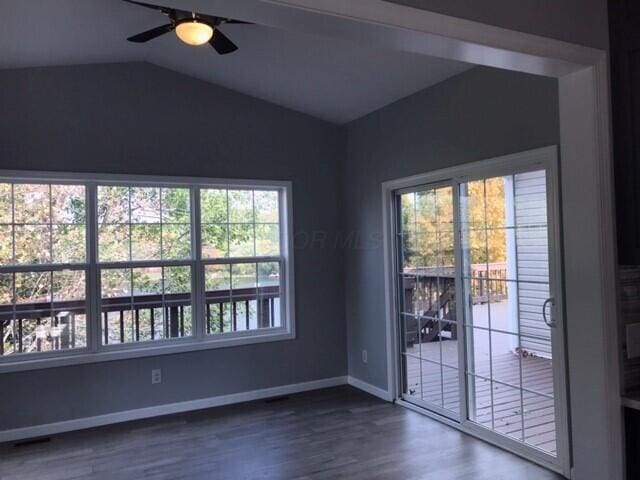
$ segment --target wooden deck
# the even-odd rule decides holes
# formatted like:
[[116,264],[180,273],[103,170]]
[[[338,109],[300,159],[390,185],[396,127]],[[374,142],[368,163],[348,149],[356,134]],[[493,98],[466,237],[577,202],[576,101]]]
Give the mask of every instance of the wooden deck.
[[[548,358],[533,357],[522,358],[504,348],[492,353],[493,365],[491,370],[488,352],[475,352],[476,361],[475,372],[485,378],[471,376],[467,377],[471,400],[470,416],[475,422],[555,455],[556,451],[555,417],[554,412],[552,361]],[[454,412],[459,412],[459,381],[457,369],[445,367],[423,359],[438,360],[441,352],[438,341],[414,346],[407,350],[407,390],[409,395]],[[444,365],[458,366],[457,342],[445,339],[442,343],[442,361]],[[523,390],[522,400],[520,392],[521,377]],[[488,379],[493,373],[493,387]],[[522,412],[524,406],[524,436]]]

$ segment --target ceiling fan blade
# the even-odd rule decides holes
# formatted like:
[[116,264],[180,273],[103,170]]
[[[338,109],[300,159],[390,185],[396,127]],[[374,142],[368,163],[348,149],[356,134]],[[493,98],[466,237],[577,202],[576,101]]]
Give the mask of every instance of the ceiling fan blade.
[[175,28],[173,23],[163,25],[149,30],[130,37],[126,40],[133,42],[138,43],[143,43],[156,38],[171,31]]
[[217,28],[215,28],[213,35],[209,42],[211,46],[215,49],[218,54],[222,55],[232,53],[239,48],[227,37]]
[[254,25],[254,23],[250,22],[232,19],[225,19],[223,22],[223,23],[228,24],[239,24]]
[[124,2],[152,9],[163,12],[164,13],[168,13],[172,11],[173,9],[166,7],[158,5],[151,4],[134,0],[123,0]]
[[216,26],[223,24],[241,24],[252,25],[255,23],[238,20],[219,17],[197,13],[196,16],[206,21],[211,25]]

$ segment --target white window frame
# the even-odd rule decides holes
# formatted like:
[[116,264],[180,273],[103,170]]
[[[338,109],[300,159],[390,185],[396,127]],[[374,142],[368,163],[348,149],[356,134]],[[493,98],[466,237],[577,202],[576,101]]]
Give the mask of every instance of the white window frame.
[[[87,347],[49,352],[22,353],[0,357],[0,373],[154,356],[269,342],[295,339],[294,251],[292,193],[292,181],[226,179],[195,177],[110,174],[0,170],[0,182],[23,183],[74,184],[85,185],[86,203],[86,261],[82,264],[74,264],[73,268],[84,268],[87,273]],[[97,185],[105,185],[189,188],[191,192],[191,226],[192,258],[185,260],[140,261],[118,262],[120,268],[129,268],[136,263],[165,265],[174,263],[192,265],[192,336],[117,344],[103,345],[101,339],[100,291],[98,273],[101,268],[115,266],[114,262],[99,263],[97,256],[98,237],[97,222]],[[226,258],[218,260],[202,259],[200,246],[201,234],[200,204],[199,199],[200,189],[217,189],[277,190],[279,194],[280,234],[280,255],[271,257]],[[204,316],[204,267],[212,263],[234,263],[238,260],[271,261],[280,261],[280,326],[262,329],[211,334],[207,334]],[[34,269],[57,270],[63,268],[65,264],[36,265]],[[31,266],[18,265],[5,267],[6,270],[30,270]]]
[[[565,475],[569,470],[570,455],[568,413],[569,406],[565,388],[567,380],[564,322],[564,293],[559,286],[563,285],[560,213],[558,173],[558,146],[550,146],[436,170],[426,173],[383,182],[381,187],[384,249],[386,323],[387,333],[387,359],[390,399],[401,405],[438,420],[463,432],[479,438]],[[412,190],[418,187],[436,188],[445,185],[451,185],[453,189],[454,217],[459,213],[459,185],[470,181],[531,171],[539,168],[545,170],[547,175],[548,216],[550,265],[554,270],[550,277],[550,293],[556,300],[553,316],[557,323],[554,333],[554,391],[557,451],[556,457],[473,422],[469,419],[467,410],[468,390],[466,375],[466,321],[463,312],[463,301],[456,302],[459,325],[458,349],[459,357],[458,369],[465,372],[460,378],[460,411],[457,416],[433,406],[418,405],[405,399],[401,386],[400,333],[398,321],[401,312],[398,296],[395,288],[398,269],[397,258],[395,195],[405,189]],[[462,284],[462,259],[456,257],[456,298],[463,299]],[[456,231],[456,255],[460,255],[461,237]]]

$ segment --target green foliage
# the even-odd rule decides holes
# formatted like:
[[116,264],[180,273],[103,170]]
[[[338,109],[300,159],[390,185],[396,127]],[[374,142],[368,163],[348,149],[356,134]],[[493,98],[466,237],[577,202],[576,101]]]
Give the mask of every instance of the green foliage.
[[467,196],[465,201],[466,205],[467,217],[463,220],[466,224],[469,237],[469,249],[472,264],[491,263],[503,263],[507,261],[506,224],[506,216],[505,183],[502,176],[481,181],[469,182]]
[[402,234],[404,261],[404,267],[435,267],[452,266],[454,261],[452,188],[447,187],[427,191],[402,195]]
[[[404,267],[454,267],[453,213],[452,190],[449,186],[432,190],[401,195],[401,218]],[[505,185],[502,176],[492,179],[469,182],[466,185],[466,194],[460,198],[464,243],[468,249],[472,264],[493,263],[506,263],[507,252],[505,222]]]
[[[99,262],[114,262],[168,260],[191,260],[193,256],[191,224],[191,190],[186,188],[99,186],[97,194],[98,250]],[[85,186],[79,185],[19,184],[0,183],[0,265],[62,263],[86,263],[86,209]],[[200,196],[203,247],[202,254],[204,258],[268,256],[279,254],[279,194],[275,191],[247,190],[201,189]],[[86,295],[85,270],[57,272],[31,272],[0,275],[0,304],[82,300]],[[191,291],[192,274],[189,266],[102,269],[101,279],[102,297],[126,297],[132,295],[186,293]],[[238,267],[235,283],[256,286],[256,274],[266,285],[278,278],[278,263],[263,263],[257,272],[253,263],[253,273],[241,272],[244,266]],[[206,289],[229,289],[229,277],[215,276],[207,279]],[[191,328],[191,311],[187,315],[187,331]],[[147,333],[150,319],[144,320]]]

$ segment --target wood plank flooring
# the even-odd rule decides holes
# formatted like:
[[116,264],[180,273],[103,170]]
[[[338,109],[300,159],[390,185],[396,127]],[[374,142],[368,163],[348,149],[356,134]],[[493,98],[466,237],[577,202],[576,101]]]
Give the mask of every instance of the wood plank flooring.
[[21,446],[0,445],[0,480],[99,480],[142,479],[146,480],[183,479],[296,479],[301,480],[334,479],[509,480],[516,478],[531,480],[556,480],[560,477],[516,456],[461,433],[454,429],[405,408],[382,401],[350,387],[338,387],[290,396],[277,401],[259,401],[145,420],[54,436],[48,442]]

